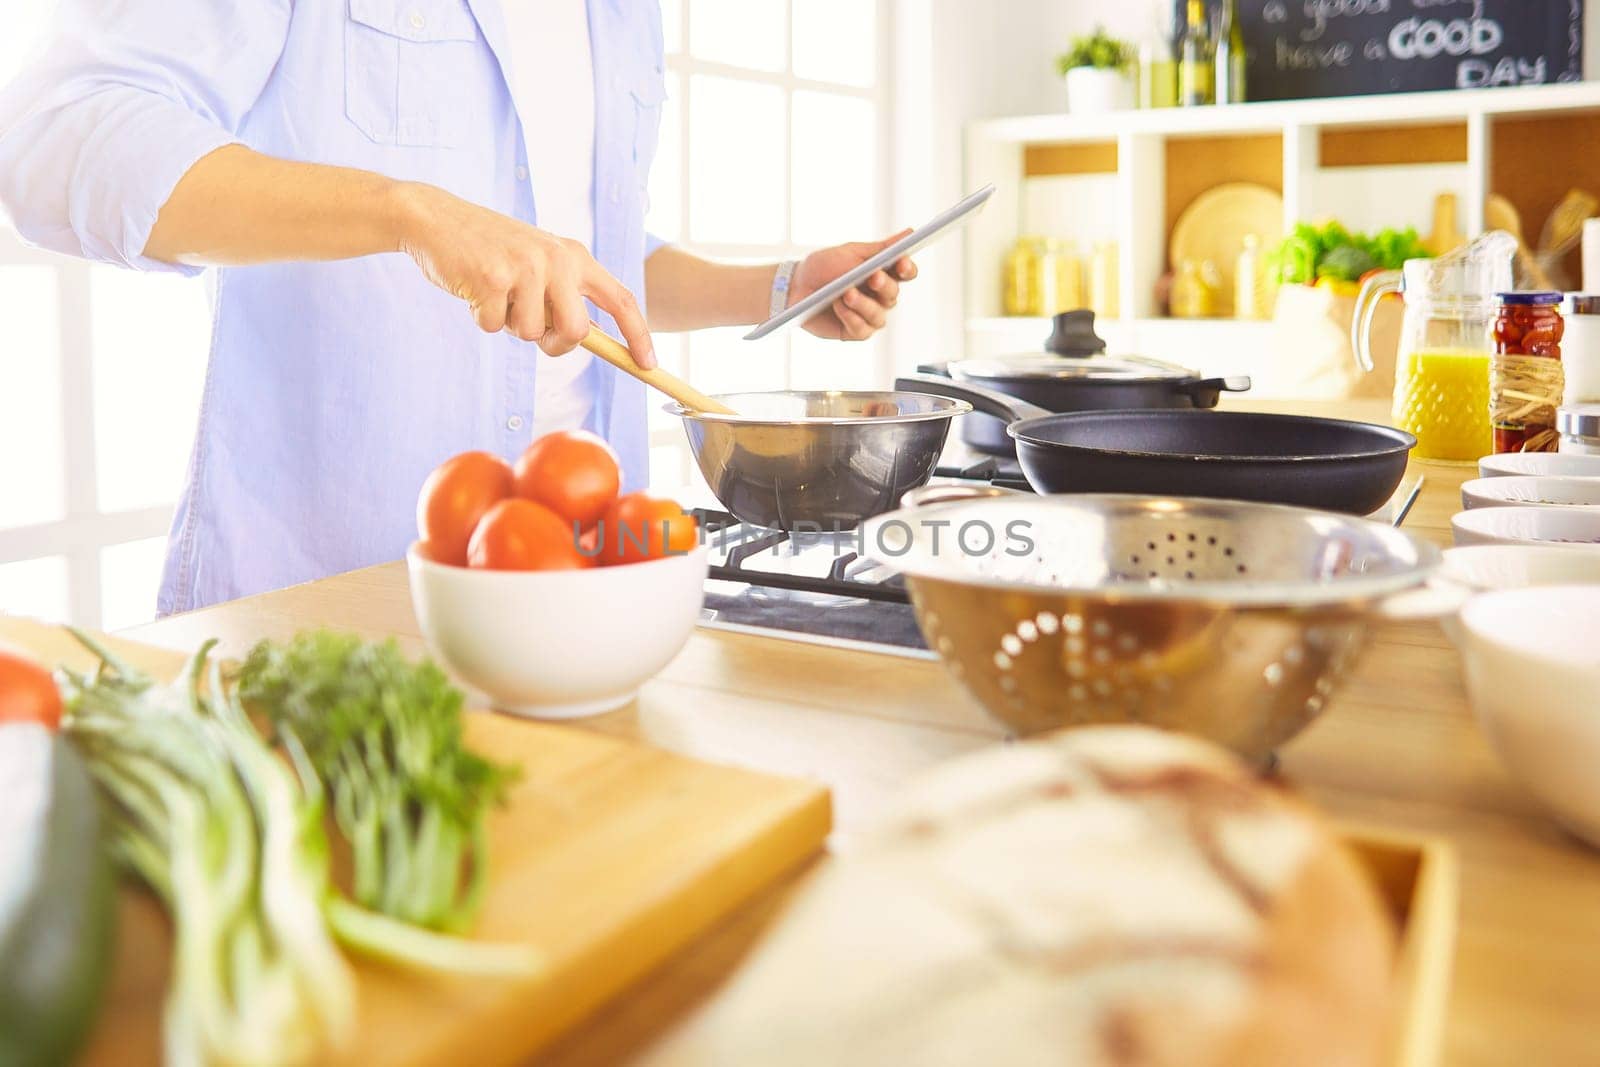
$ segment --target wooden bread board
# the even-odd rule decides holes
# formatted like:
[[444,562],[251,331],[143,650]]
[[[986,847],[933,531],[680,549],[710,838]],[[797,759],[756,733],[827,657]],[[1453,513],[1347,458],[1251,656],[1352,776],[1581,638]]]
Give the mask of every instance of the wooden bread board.
[[[741,904],[819,851],[832,825],[829,793],[821,786],[691,760],[599,734],[486,713],[470,714],[466,733],[473,749],[524,768],[506,807],[491,818],[491,884],[474,937],[534,944],[549,962],[543,974],[522,980],[446,980],[357,962],[358,1015],[353,1040],[329,1060],[367,1065],[493,1065],[522,1061]],[[114,976],[84,1063],[99,1065],[159,1064],[160,1019],[167,978],[170,931],[155,899],[131,888],[123,894]],[[90,667],[94,659],[60,629],[0,616],[0,641],[23,648],[45,663]],[[110,638],[107,643],[134,665],[163,680],[176,674],[182,655]]]
[[1370,875],[1381,899],[1398,925],[1396,997],[1392,1067],[1433,1067],[1442,1062],[1444,1034],[1454,956],[1459,870],[1453,846],[1446,840],[1362,826],[1341,825],[1341,836]]

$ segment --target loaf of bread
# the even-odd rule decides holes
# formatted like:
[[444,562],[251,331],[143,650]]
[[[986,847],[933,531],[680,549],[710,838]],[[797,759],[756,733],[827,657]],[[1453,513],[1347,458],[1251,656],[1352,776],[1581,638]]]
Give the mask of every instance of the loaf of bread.
[[1140,727],[1098,727],[985,750],[934,769],[905,793],[886,816],[801,892],[717,996],[664,1045],[657,1062],[708,1067],[887,1065],[910,1067],[1298,1067],[1363,1067],[1380,1062],[1387,1032],[1393,946],[1390,924],[1360,870],[1309,810],[1280,791],[1255,780],[1232,756],[1202,741]]

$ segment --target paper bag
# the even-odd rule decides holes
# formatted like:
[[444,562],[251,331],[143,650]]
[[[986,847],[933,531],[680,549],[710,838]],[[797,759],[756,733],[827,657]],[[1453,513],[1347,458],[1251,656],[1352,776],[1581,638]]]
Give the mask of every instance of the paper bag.
[[1292,395],[1312,398],[1391,397],[1395,382],[1395,367],[1404,306],[1398,298],[1381,298],[1373,320],[1370,346],[1375,366],[1373,372],[1363,374],[1351,346],[1351,325],[1355,311],[1355,299],[1312,286],[1285,284],[1279,289],[1273,318],[1274,348],[1289,365],[1282,369],[1282,388]]

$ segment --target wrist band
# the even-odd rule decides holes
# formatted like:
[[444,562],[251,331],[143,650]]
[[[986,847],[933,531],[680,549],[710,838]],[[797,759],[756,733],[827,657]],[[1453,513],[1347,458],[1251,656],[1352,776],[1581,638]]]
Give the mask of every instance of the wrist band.
[[788,260],[778,265],[772,284],[769,308],[769,318],[778,315],[788,307],[790,286],[794,274],[799,264],[798,260]]

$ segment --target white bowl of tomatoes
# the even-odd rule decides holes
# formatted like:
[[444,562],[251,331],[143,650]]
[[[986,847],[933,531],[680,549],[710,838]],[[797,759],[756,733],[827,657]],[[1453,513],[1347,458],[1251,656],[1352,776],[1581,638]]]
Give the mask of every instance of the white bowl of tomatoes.
[[427,479],[418,506],[419,539],[407,553],[413,608],[430,651],[462,680],[482,691],[501,710],[541,718],[572,718],[612,711],[632,701],[641,685],[668,664],[686,643],[700,615],[708,558],[693,519],[673,502],[640,494],[619,495],[620,475],[612,450],[594,434],[554,433],[535,442],[514,466],[488,453],[465,453],[446,462]]

